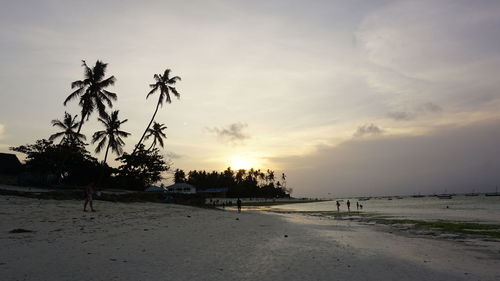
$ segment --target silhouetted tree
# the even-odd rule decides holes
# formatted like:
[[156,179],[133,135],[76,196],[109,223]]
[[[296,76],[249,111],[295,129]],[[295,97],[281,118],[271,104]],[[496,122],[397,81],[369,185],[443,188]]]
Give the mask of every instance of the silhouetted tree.
[[163,105],[163,102],[171,103],[171,99],[170,94],[171,93],[178,98],[180,98],[180,94],[173,85],[178,81],[182,80],[179,76],[169,77],[171,71],[170,69],[166,69],[163,74],[155,74],[154,78],[156,82],[154,84],[150,84],[151,90],[148,94],[146,98],[158,91],[160,91],[159,98],[153,115],[149,123],[139,141],[137,145],[136,145],[132,154],[134,154],[142,142],[156,115],[160,105]]
[[176,169],[174,175],[174,182],[177,183],[182,183],[186,182],[186,176],[184,171],[179,169]]
[[94,67],[90,68],[83,59],[81,64],[84,68],[84,79],[72,82],[71,88],[76,90],[69,95],[64,102],[65,107],[69,101],[78,97],[80,98],[79,104],[82,108],[81,113],[81,120],[77,131],[79,134],[85,119],[88,120],[93,111],[97,109],[101,117],[104,117],[106,113],[106,107],[105,103],[110,107],[112,107],[112,100],[117,100],[117,95],[104,89],[115,84],[116,79],[115,79],[114,75],[104,79],[107,64],[98,60]]
[[163,124],[159,124],[161,123],[154,122],[152,128],[148,128],[147,130],[147,134],[144,139],[146,140],[150,138],[151,137],[153,137],[153,141],[149,149],[147,150],[150,150],[155,147],[156,147],[157,142],[163,149],[164,145],[163,138],[167,138],[166,134],[163,131],[168,128]]
[[106,116],[98,118],[98,121],[104,125],[105,129],[100,131],[95,132],[92,138],[92,143],[99,142],[95,150],[96,153],[100,153],[102,149],[106,146],[106,150],[105,155],[103,162],[106,163],[107,158],[109,149],[113,150],[119,157],[123,152],[122,148],[125,144],[121,137],[127,138],[130,134],[127,132],[120,130],[120,126],[124,123],[128,121],[128,119],[121,121],[118,119],[119,110],[111,112],[111,115],[106,114]]
[[80,185],[88,183],[91,180],[96,180],[96,176],[102,172],[103,166],[98,163],[97,159],[91,156],[82,143],[74,143],[72,144],[66,143],[54,145],[52,141],[43,139],[37,140],[35,144],[24,145],[17,147],[10,147],[11,150],[26,154],[25,168],[28,172],[48,175],[52,174],[56,176],[58,182],[69,184],[75,184]]
[[76,120],[78,116],[76,114],[73,118],[70,113],[65,112],[64,117],[62,121],[57,119],[51,121],[52,125],[59,128],[63,130],[63,131],[53,134],[49,138],[50,141],[53,141],[58,138],[62,137],[60,143],[66,143],[73,144],[78,142],[82,142],[87,138],[83,135],[75,131],[79,124]]
[[135,154],[131,154],[125,153],[117,159],[123,163],[118,169],[119,170],[118,177],[125,187],[141,190],[150,185],[161,180],[162,178],[161,174],[169,170],[171,165],[165,161],[163,157],[156,148],[151,150],[145,150],[143,145],[141,144],[138,148]]

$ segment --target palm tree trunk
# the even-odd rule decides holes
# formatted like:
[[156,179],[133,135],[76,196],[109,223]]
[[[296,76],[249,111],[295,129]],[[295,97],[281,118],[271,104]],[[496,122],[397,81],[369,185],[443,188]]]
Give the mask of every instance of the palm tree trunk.
[[82,115],[81,119],[77,133],[79,134],[81,130],[82,126],[84,122],[85,115],[82,109]]
[[155,116],[156,115],[159,108],[160,102],[160,100],[159,100],[156,107],[155,111],[147,127],[138,143],[136,145],[131,155],[133,155],[135,153],[139,146],[142,142],[149,128],[154,120]]
[[106,163],[107,155],[108,157],[108,152],[110,147],[110,143],[108,139],[108,145],[107,146],[105,155],[104,159],[104,163]]
[[152,144],[149,148],[148,151],[149,151],[155,146],[155,142],[154,140]]

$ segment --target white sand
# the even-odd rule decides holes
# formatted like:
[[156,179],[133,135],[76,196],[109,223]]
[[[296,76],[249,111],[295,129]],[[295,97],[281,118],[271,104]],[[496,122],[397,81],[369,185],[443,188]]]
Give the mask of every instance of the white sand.
[[[176,205],[145,203],[126,204],[96,201],[97,213],[82,213],[82,201],[40,200],[0,195],[0,280],[7,280],[500,280],[498,242],[492,242],[488,248],[462,242],[435,240],[427,238],[411,237],[380,231],[379,227],[298,215],[284,215],[264,213],[241,213],[201,209]],[[16,227],[37,231],[32,233],[8,233]]]

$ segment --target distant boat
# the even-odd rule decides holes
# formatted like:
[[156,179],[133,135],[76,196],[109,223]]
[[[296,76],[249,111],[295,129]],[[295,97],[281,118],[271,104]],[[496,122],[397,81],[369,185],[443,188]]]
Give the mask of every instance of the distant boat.
[[468,196],[478,196],[479,194],[480,193],[476,193],[474,188],[471,193],[466,193],[463,195]]
[[479,196],[479,193],[473,193],[475,192],[471,193],[466,193],[465,196]]
[[441,199],[452,199],[452,195],[448,194],[440,194],[435,196],[438,198]]
[[496,191],[495,193],[486,193],[485,196],[500,196],[500,194],[498,192],[498,188],[497,186]]

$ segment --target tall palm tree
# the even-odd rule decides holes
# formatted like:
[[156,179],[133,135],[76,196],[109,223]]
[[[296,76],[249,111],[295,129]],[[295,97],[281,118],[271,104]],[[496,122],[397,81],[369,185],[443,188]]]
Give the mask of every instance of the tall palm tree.
[[136,145],[132,154],[134,154],[137,149],[142,142],[148,130],[153,122],[158,110],[159,106],[164,104],[162,102],[171,103],[171,99],[170,94],[171,93],[178,98],[180,98],[180,94],[173,85],[175,85],[177,81],[179,81],[182,79],[178,76],[170,77],[169,78],[171,70],[170,69],[166,69],[163,74],[155,74],[154,78],[156,82],[154,84],[150,84],[151,90],[147,95],[146,99],[151,95],[158,91],[160,91],[158,102],[156,108],[152,117],[147,127],[139,141],[137,145]]
[[115,84],[116,78],[112,76],[104,78],[107,66],[107,64],[97,60],[96,64],[92,68],[88,66],[84,60],[82,60],[82,65],[84,68],[84,80],[78,80],[71,83],[71,88],[76,90],[69,95],[64,102],[65,106],[69,101],[78,97],[80,98],[79,104],[82,108],[81,113],[81,119],[77,132],[80,133],[84,121],[88,119],[95,109],[97,109],[101,117],[105,117],[106,113],[106,107],[105,103],[110,107],[112,107],[112,99],[114,102],[117,98],[116,94],[104,89]]
[[83,142],[86,138],[84,135],[77,132],[74,130],[79,126],[79,122],[76,121],[78,114],[73,117],[69,113],[65,112],[64,117],[62,121],[57,119],[51,120],[52,126],[54,126],[63,129],[63,131],[53,134],[48,139],[52,141],[62,136],[61,143],[66,142],[71,144],[75,144],[77,142]]
[[144,139],[145,140],[150,139],[148,138],[153,137],[153,141],[149,149],[147,150],[150,150],[155,147],[157,143],[163,148],[164,146],[163,138],[167,138],[166,134],[163,131],[168,128],[163,124],[159,124],[161,123],[154,122],[152,128],[148,128],[147,134],[146,135]]
[[121,121],[118,118],[119,110],[111,112],[111,115],[107,115],[103,117],[99,117],[98,120],[100,122],[104,125],[105,129],[100,131],[95,132],[92,138],[92,143],[99,142],[95,150],[96,153],[100,153],[106,145],[106,150],[104,160],[106,162],[107,157],[110,147],[117,155],[121,155],[123,152],[122,146],[125,144],[121,137],[128,137],[130,134],[127,132],[120,130],[120,126],[124,123],[128,121],[128,119]]

